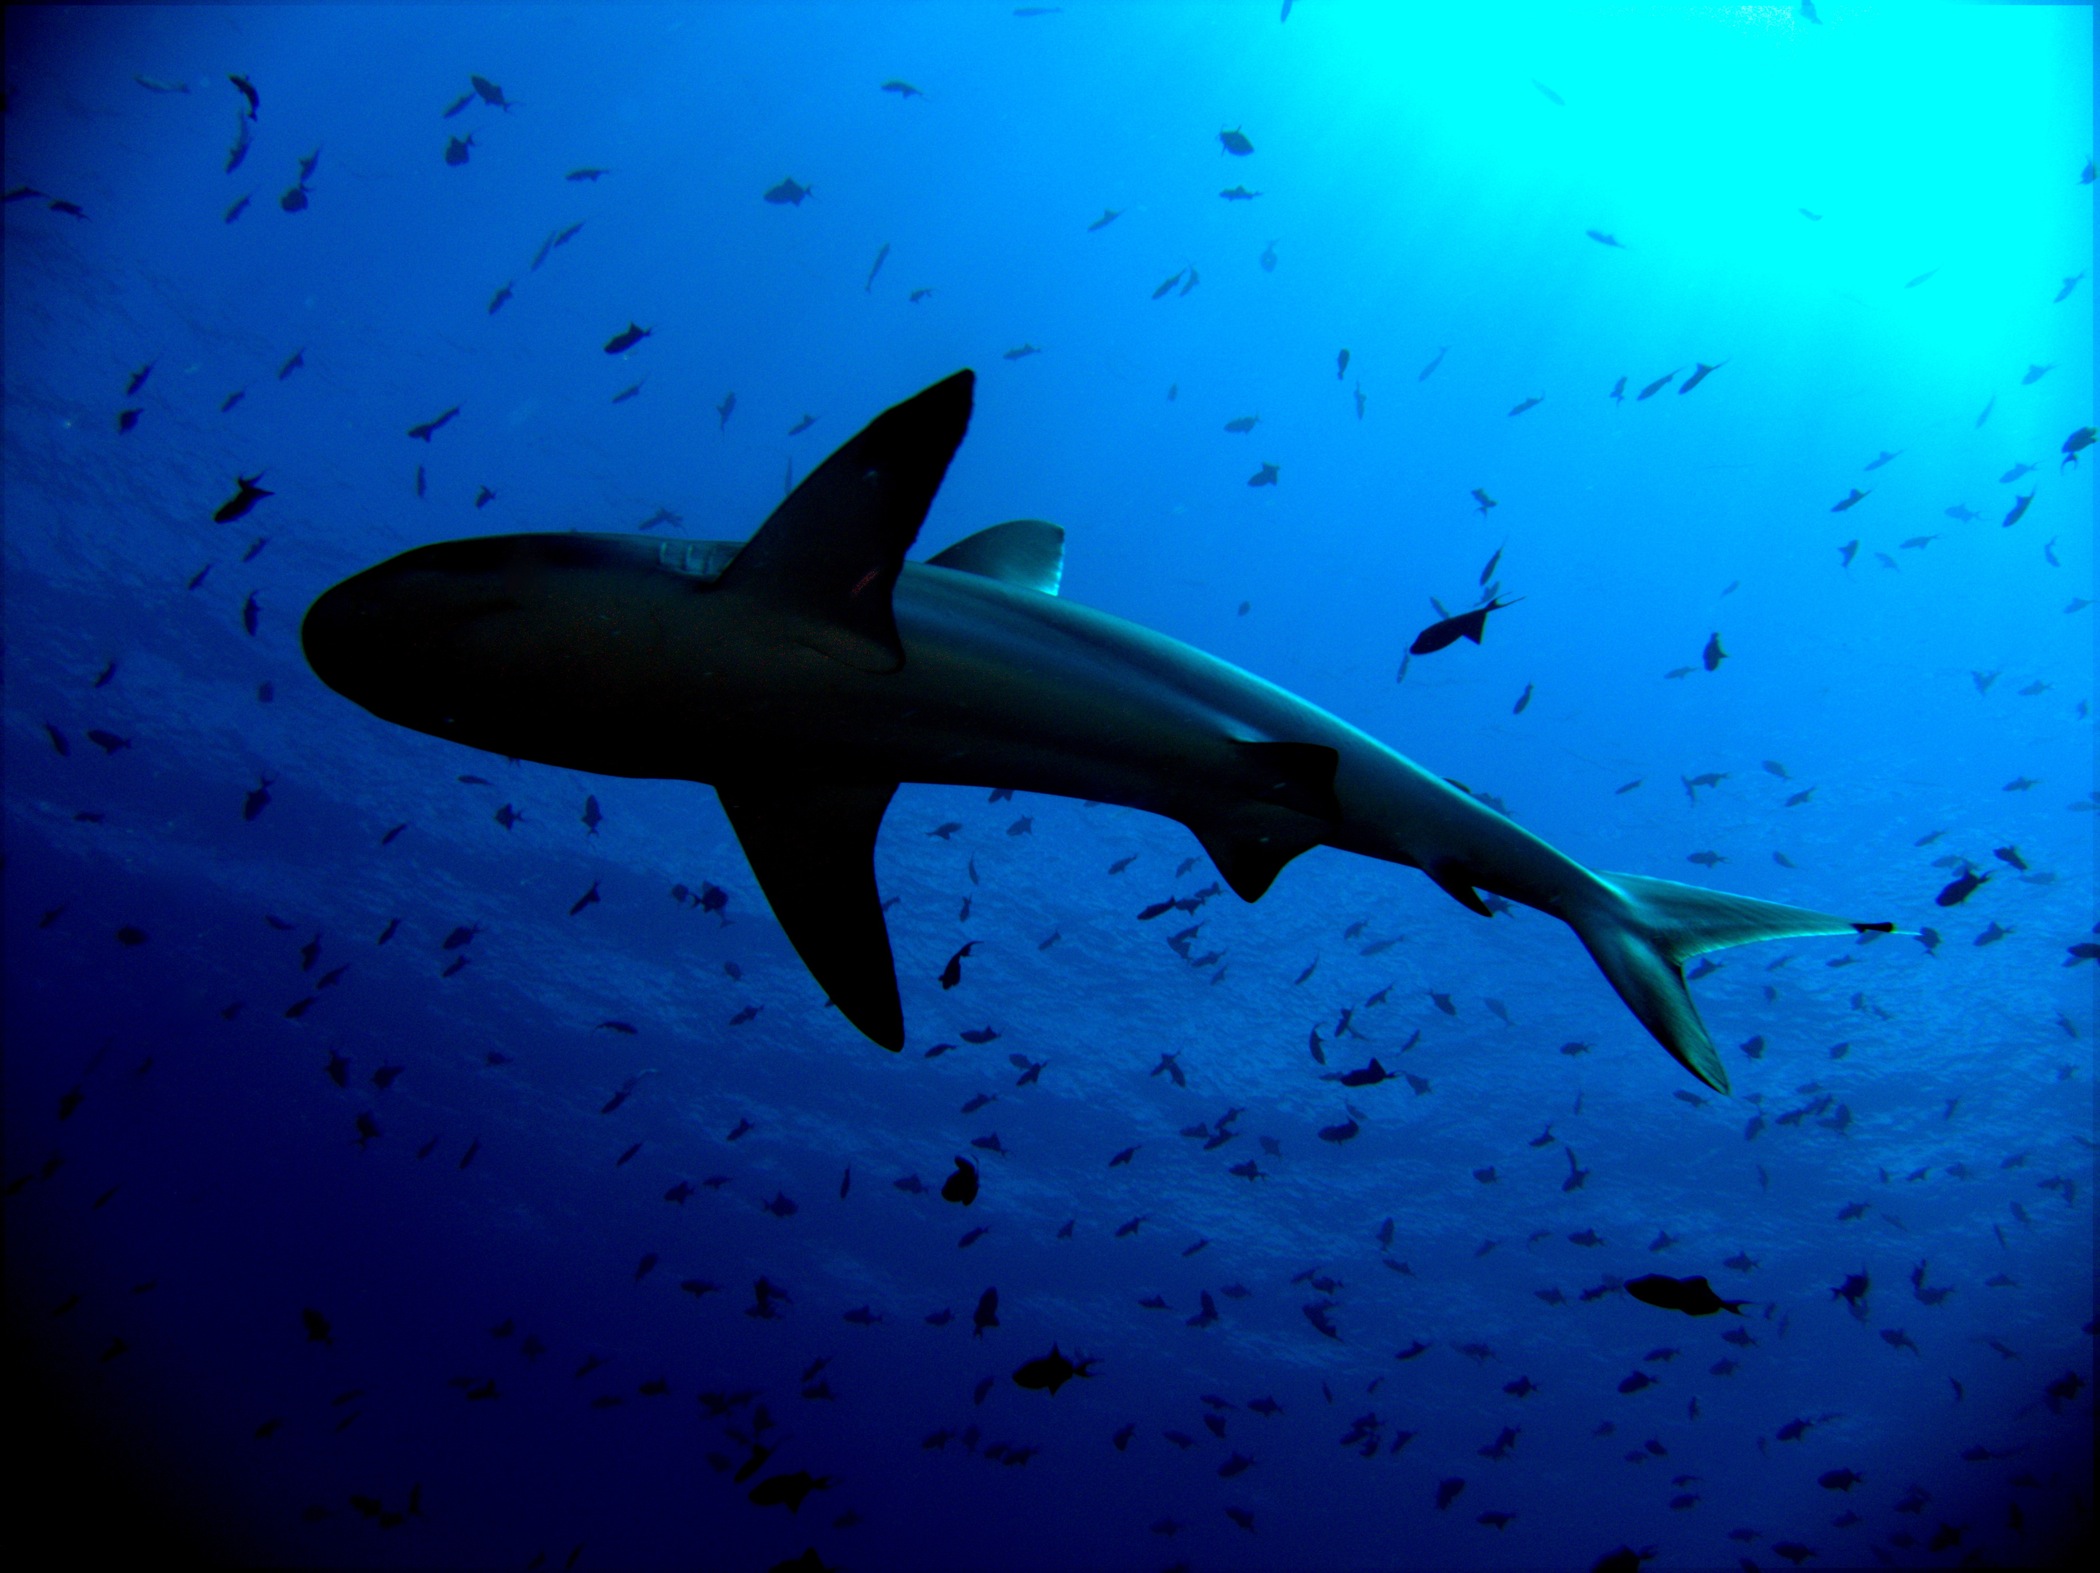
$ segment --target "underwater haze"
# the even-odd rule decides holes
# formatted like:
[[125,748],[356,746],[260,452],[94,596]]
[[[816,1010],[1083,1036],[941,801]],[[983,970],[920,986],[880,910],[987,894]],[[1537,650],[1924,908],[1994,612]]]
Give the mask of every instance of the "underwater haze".
[[[2078,6],[1421,5],[1244,3],[11,9],[5,63],[5,1266],[18,1525],[60,1560],[362,1567],[841,1569],[1747,1568],[2046,1564],[2091,1550],[2095,909],[2092,11]],[[1110,802],[904,783],[874,851],[908,1038],[885,1053],[828,1004],[772,913],[713,789],[507,759],[389,724],[319,681],[300,621],[328,588],[409,548],[475,535],[577,531],[738,543],[870,419],[967,367],[975,410],[912,556],[1018,517],[1064,528],[1063,597],[1216,655],[1340,717],[1579,861],[1895,926],[1713,951],[1686,968],[1733,1090],[1705,1086],[1660,1049],[1562,922],[1496,899],[1484,918],[1411,869],[1317,846],[1246,903],[1181,823]],[[703,736],[712,719],[666,702],[652,727]]]

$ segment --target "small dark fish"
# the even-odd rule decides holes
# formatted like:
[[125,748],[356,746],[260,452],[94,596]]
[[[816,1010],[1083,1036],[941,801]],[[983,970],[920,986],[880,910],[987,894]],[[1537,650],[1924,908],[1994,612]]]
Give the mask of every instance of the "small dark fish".
[[1611,233],[1593,229],[1585,231],[1587,237],[1598,243],[1608,247],[1619,249],[1629,249]]
[[1680,395],[1687,394],[1709,375],[1728,363],[1724,362],[1715,364],[1697,363],[1695,371],[1677,388]]
[[1031,342],[1024,342],[1023,344],[1003,352],[1002,358],[1012,362],[1042,353],[1040,347],[1036,346]]
[[1951,908],[1964,902],[1978,889],[1994,876],[1989,873],[1978,874],[1974,869],[1965,866],[1962,873],[1943,887],[1936,897],[1936,904],[1942,907]]
[[1054,1395],[1069,1379],[1090,1377],[1095,1360],[1083,1358],[1076,1363],[1063,1355],[1056,1344],[1048,1354],[1024,1362],[1013,1374],[1014,1384],[1028,1390],[1044,1391]]
[[1513,417],[1523,413],[1543,402],[1543,396],[1532,396],[1524,399],[1508,411],[1508,415]]
[[1242,184],[1232,188],[1224,189],[1219,192],[1220,197],[1229,201],[1250,201],[1261,196],[1262,192],[1250,191]]
[[1656,1274],[1627,1281],[1625,1287],[1628,1293],[1643,1303],[1693,1316],[1708,1316],[1724,1310],[1740,1315],[1743,1301],[1725,1301],[1715,1293],[1704,1276],[1696,1276],[1682,1279]]
[[1671,382],[1677,375],[1677,368],[1650,383],[1638,393],[1636,401],[1644,401],[1659,392]]
[[1718,631],[1710,636],[1702,654],[1702,659],[1705,669],[1709,672],[1715,672],[1727,655],[1721,645]]
[[764,200],[769,204],[799,206],[803,200],[813,194],[813,188],[798,183],[791,177],[787,177],[764,192]]
[[621,354],[652,334],[653,330],[642,328],[631,322],[629,326],[609,339],[603,347],[605,353],[609,355]]
[[1548,101],[1559,107],[1566,107],[1565,101],[1559,94],[1542,82],[1534,78],[1532,84]]
[[409,437],[430,443],[436,432],[458,416],[462,407],[453,406],[434,419],[411,427],[406,431]]
[[470,82],[475,92],[484,102],[507,112],[516,105],[506,99],[500,86],[485,77],[470,74]]
[[513,282],[506,282],[493,295],[487,307],[487,313],[492,316],[507,302],[513,297]]
[[892,79],[881,84],[881,91],[894,93],[904,100],[927,96],[914,85],[900,79]]
[[231,522],[244,516],[261,500],[275,494],[259,487],[260,471],[254,476],[237,476],[237,492],[214,512],[213,519],[221,523]]
[[2018,522],[2029,508],[2036,494],[2030,493],[2018,497],[2002,522],[2003,527],[2010,527]]
[[141,408],[127,408],[119,412],[117,419],[117,430],[120,435],[128,434],[135,428],[142,413]]
[[954,1159],[955,1171],[942,1183],[941,1194],[944,1200],[967,1206],[974,1202],[979,1192],[979,1176],[975,1165],[965,1158],[958,1157]]
[[2090,425],[2077,429],[2066,438],[2060,450],[2064,456],[2060,466],[2060,474],[2063,468],[2077,465],[2081,451],[2092,446],[2100,435],[2100,430]]
[[786,1506],[792,1514],[797,1513],[804,1500],[814,1491],[829,1489],[834,1483],[830,1477],[812,1476],[805,1470],[798,1470],[791,1473],[773,1476],[758,1483],[747,1495],[752,1504],[762,1506],[779,1505]]
[[582,167],[566,173],[565,179],[571,182],[581,182],[586,181],[595,182],[605,174],[611,172],[607,167]]
[[1499,597],[1488,604],[1440,621],[1430,626],[1417,635],[1409,650],[1410,655],[1425,655],[1445,648],[1461,638],[1467,639],[1477,644],[1481,643],[1487,614],[1517,603],[1500,601]]
[[1218,138],[1224,151],[1235,156],[1249,156],[1255,151],[1253,143],[1237,128],[1218,133]]
[[471,132],[464,138],[450,136],[442,157],[446,165],[455,167],[464,165],[470,161],[470,150],[475,143]]
[[1627,376],[1621,375],[1617,380],[1608,395],[1615,403],[1624,404],[1624,392],[1627,380]]
[[998,1296],[996,1288],[992,1287],[984,1291],[973,1314],[974,1336],[979,1338],[987,1328],[995,1328],[999,1326],[997,1314]]
[[736,407],[736,396],[734,391],[729,391],[725,396],[722,402],[716,406],[718,417],[718,430],[725,429],[727,422]]
[[1870,491],[1863,491],[1855,487],[1851,489],[1849,495],[1833,505],[1829,511],[1836,512],[1846,511],[1855,506],[1867,496],[1870,495]]

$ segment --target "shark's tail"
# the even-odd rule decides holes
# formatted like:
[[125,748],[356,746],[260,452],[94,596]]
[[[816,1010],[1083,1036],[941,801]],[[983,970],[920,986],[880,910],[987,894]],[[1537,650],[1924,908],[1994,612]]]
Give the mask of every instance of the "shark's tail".
[[1591,899],[1571,907],[1565,916],[1628,1007],[1670,1054],[1707,1085],[1720,1092],[1729,1092],[1728,1076],[1686,986],[1682,964],[1701,953],[1761,940],[1891,930],[1892,924],[1856,922],[1817,912],[1642,876],[1596,873]]

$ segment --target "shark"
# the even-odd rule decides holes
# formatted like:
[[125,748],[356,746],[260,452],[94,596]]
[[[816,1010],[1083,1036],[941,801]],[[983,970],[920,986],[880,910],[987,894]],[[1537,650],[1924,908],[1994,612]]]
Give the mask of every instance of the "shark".
[[1018,518],[977,531],[921,561],[906,560],[970,422],[975,376],[963,369],[881,413],[812,470],[746,541],[674,541],[634,534],[568,532],[482,536],[417,546],[339,582],[314,599],[300,625],[305,660],[327,686],[380,719],[465,746],[605,776],[688,780],[712,786],[782,931],[845,1020],[885,1050],[902,1049],[906,1028],[873,854],[886,809],[903,782],[1006,788],[1130,806],[1185,824],[1239,898],[1257,901],[1295,857],[1322,845],[1417,869],[1471,913],[1491,917],[1490,896],[1530,907],[1567,923],[1642,1026],[1701,1083],[1726,1093],[1730,1080],[1684,981],[1683,964],[1702,953],[1755,941],[1892,928],[1645,876],[1592,871],[1456,785],[1284,688],[1163,634],[1060,597],[1065,533],[1049,521]]

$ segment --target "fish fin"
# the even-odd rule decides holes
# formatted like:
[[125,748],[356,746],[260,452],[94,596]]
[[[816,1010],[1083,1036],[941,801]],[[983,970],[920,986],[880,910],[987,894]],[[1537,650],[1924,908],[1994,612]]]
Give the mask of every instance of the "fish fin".
[[966,429],[971,411],[975,374],[965,369],[883,412],[806,476],[723,571],[714,589],[760,600],[793,619],[797,640],[861,671],[890,672],[902,667],[904,656],[890,600],[897,576]]
[[1259,900],[1288,861],[1326,840],[1328,827],[1341,817],[1334,787],[1339,751],[1325,745],[1283,741],[1237,740],[1233,745],[1239,756],[1248,796],[1215,812],[1183,816],[1230,887],[1246,901]]
[[756,780],[717,784],[716,790],[756,878],[785,933],[810,972],[848,1021],[878,1045],[896,1052],[904,1043],[904,1029],[893,958],[874,872],[874,842],[897,783],[808,785]]
[[1643,876],[1596,873],[1604,899],[1571,907],[1564,915],[1628,1007],[1668,1052],[1703,1082],[1723,1094],[1730,1090],[1729,1078],[1684,982],[1682,963],[1703,953],[1767,939],[1857,933],[1863,925],[1827,914]]
[[1064,533],[1062,527],[1041,520],[1021,519],[995,525],[959,540],[927,560],[930,565],[975,574],[1054,596],[1058,593],[1063,569]]
[[1438,886],[1462,905],[1484,917],[1492,917],[1492,913],[1455,860],[1445,859],[1424,870]]
[[1240,898],[1252,902],[1263,896],[1285,864],[1325,840],[1326,825],[1318,819],[1265,803],[1245,803],[1214,816],[1200,815],[1184,818],[1227,883]]

